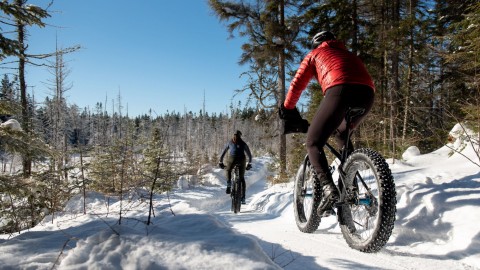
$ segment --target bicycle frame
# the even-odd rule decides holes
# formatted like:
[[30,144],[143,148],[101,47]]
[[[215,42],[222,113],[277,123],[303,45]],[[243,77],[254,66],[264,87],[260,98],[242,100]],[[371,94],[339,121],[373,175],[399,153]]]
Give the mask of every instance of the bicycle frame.
[[[346,174],[343,170],[343,165],[347,158],[349,153],[346,151],[339,152],[332,146],[327,142],[325,146],[332,154],[340,160],[340,165],[338,166],[339,176],[338,187],[340,195],[339,201],[336,206],[339,206],[345,204],[345,200],[347,195],[347,191],[345,187],[345,180]],[[351,132],[353,128],[352,122],[353,118],[360,116],[364,113],[364,108],[348,108],[345,117],[347,125],[347,136],[345,144],[343,149],[348,149],[351,137]],[[361,204],[369,206],[373,202],[368,198],[363,198],[358,200],[355,204]],[[371,194],[371,191],[366,184],[361,176],[357,172],[356,177],[357,181],[359,179],[362,184],[369,194]]]

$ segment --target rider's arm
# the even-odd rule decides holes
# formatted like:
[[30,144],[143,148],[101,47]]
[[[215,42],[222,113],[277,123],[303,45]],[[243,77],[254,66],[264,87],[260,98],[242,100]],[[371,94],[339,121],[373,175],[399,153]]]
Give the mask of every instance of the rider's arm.
[[228,142],[225,146],[220,158],[220,163],[223,163],[223,159],[225,155],[229,148],[229,144]]
[[295,76],[291,82],[286,98],[284,102],[284,107],[287,109],[294,109],[301,95],[301,94],[315,74],[315,65],[312,52],[310,52],[303,60],[295,75]]
[[252,161],[252,156],[249,148],[247,144],[245,142],[245,151],[249,159],[248,163],[251,163]]

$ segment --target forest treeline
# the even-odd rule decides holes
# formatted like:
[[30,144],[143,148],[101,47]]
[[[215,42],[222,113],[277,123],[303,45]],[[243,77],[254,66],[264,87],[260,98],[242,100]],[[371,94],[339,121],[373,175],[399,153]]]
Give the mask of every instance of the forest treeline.
[[[372,112],[365,124],[357,134],[357,143],[363,143],[378,149],[387,156],[400,157],[403,148],[416,144],[424,151],[432,150],[443,143],[449,130],[455,122],[466,122],[479,128],[479,65],[480,3],[468,0],[463,2],[444,0],[423,1],[413,0],[385,0],[375,1],[353,0],[297,1],[290,0],[270,1],[243,1],[209,0],[209,4],[230,34],[244,37],[248,40],[242,47],[243,53],[239,63],[251,66],[248,75],[251,81],[243,90],[256,97],[262,107],[274,108],[285,99],[286,81],[292,76],[309,47],[309,39],[320,30],[329,30],[346,43],[347,47],[362,58],[373,78],[376,86],[376,101]],[[308,115],[312,114],[321,98],[318,94],[319,85],[312,84],[310,99],[304,104]],[[282,170],[286,168],[286,139],[280,136],[278,151]]]
[[[478,131],[480,124],[480,64],[480,2],[471,0],[461,1],[439,0],[435,1],[399,0],[388,1],[340,0],[310,1],[271,0],[231,1],[209,0],[208,5],[229,33],[245,39],[239,64],[248,66],[248,71],[241,75],[247,78],[245,86],[236,91],[246,93],[249,100],[240,104],[231,104],[228,113],[191,112],[187,110],[159,115],[146,114],[132,117],[125,113],[120,95],[109,103],[100,101],[88,108],[80,108],[65,99],[69,88],[69,69],[64,58],[66,54],[75,53],[79,45],[34,55],[29,55],[26,35],[30,26],[49,27],[42,21],[51,16],[49,8],[30,5],[27,0],[0,1],[1,18],[0,23],[0,67],[5,71],[1,79],[0,112],[5,122],[12,117],[20,123],[21,129],[0,128],[0,139],[2,170],[0,177],[0,219],[5,221],[0,227],[3,232],[14,232],[34,225],[45,216],[61,209],[62,203],[73,194],[94,190],[113,196],[146,191],[164,192],[171,189],[179,177],[191,174],[190,185],[202,184],[201,176],[218,163],[220,151],[236,129],[241,130],[254,155],[271,155],[276,161],[273,168],[278,169],[280,180],[292,177],[304,153],[304,134],[284,136],[282,132],[283,124],[277,117],[277,105],[284,100],[289,81],[309,47],[309,38],[320,30],[331,30],[352,51],[363,59],[375,82],[376,100],[371,114],[355,133],[355,144],[375,148],[387,157],[400,158],[402,151],[411,145],[416,145],[425,153],[445,144],[450,129],[458,122]],[[51,95],[43,100],[37,100],[27,92],[28,78],[25,74],[26,64],[49,69],[53,77],[44,79],[51,82],[47,87]],[[312,83],[304,94],[299,108],[305,118],[310,120],[322,98],[319,84]]]

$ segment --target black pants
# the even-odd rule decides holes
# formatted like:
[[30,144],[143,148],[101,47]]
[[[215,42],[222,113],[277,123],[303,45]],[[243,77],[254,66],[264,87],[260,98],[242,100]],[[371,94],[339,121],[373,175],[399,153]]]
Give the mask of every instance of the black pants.
[[339,85],[328,89],[312,121],[307,134],[306,146],[310,161],[315,171],[319,175],[326,175],[329,181],[332,179],[328,169],[328,163],[323,148],[329,137],[335,132],[335,137],[338,148],[343,146],[347,137],[345,116],[346,110],[350,107],[360,107],[365,109],[365,113],[361,116],[354,119],[354,126],[358,125],[368,113],[372,107],[374,99],[374,92],[370,87],[362,85]]
[[232,171],[235,165],[235,164],[239,164],[239,177],[242,182],[242,190],[243,196],[242,200],[245,196],[246,192],[246,184],[244,174],[245,176],[246,166],[246,156],[241,156],[237,157],[233,156],[228,156],[226,162],[226,175],[228,183],[230,184],[231,182]]

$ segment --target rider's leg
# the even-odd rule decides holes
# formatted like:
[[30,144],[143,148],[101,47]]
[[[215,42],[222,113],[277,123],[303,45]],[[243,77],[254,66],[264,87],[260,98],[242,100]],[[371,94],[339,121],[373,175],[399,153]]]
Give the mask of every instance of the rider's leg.
[[[345,118],[345,112],[348,107],[361,107],[365,109],[365,113],[355,118],[353,122],[353,128],[361,122],[365,116],[370,110],[373,104],[374,93],[372,89],[367,86],[357,85],[345,85],[338,87],[334,87],[328,90],[326,95],[317,113],[319,119],[314,119],[315,125],[311,136],[315,138],[315,134],[320,134],[317,144],[323,147],[328,138],[323,137],[332,133],[331,127],[337,127],[335,134],[339,148],[344,147],[347,137],[347,128]],[[319,150],[317,153],[322,154],[316,160],[320,161],[318,165],[322,170],[318,176],[323,187],[323,196],[317,211],[318,215],[323,215],[332,208],[333,203],[337,200],[339,196],[338,191],[334,184],[330,172],[325,168],[328,168],[328,163],[322,150],[319,146]],[[353,146],[350,141],[347,151],[353,151]],[[342,120],[334,116],[335,114],[342,117]],[[309,156],[311,151],[309,149]]]
[[227,184],[226,193],[229,194],[231,193],[231,179],[234,162],[232,161],[234,161],[232,157],[228,156],[227,158],[226,165],[226,170]]
[[308,131],[306,144],[310,162],[322,186],[323,192],[323,196],[319,207],[320,215],[326,210],[331,209],[333,203],[338,199],[339,195],[338,191],[333,182],[333,179],[328,168],[328,162],[323,151],[323,148],[328,139],[331,135],[344,119],[346,107],[345,103],[342,98],[343,86],[335,86],[327,90],[326,94],[321,103],[312,121]]
[[[369,112],[371,110],[374,100],[374,92],[370,87],[362,85],[352,85],[345,89],[343,94],[345,98],[347,106],[350,107],[360,107],[365,109],[363,114],[354,118],[352,123],[354,128],[358,126]],[[343,151],[342,147],[345,145],[347,137],[347,129],[346,122],[347,121],[343,120],[336,130],[334,134],[336,140],[337,148]],[[350,139],[349,146],[347,150],[349,155],[354,149],[353,145]]]

